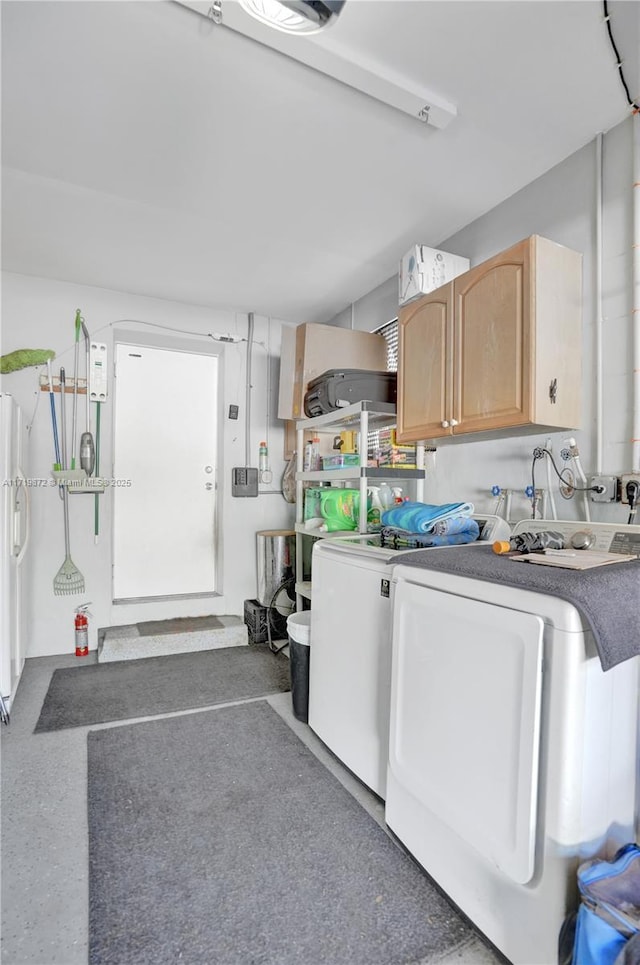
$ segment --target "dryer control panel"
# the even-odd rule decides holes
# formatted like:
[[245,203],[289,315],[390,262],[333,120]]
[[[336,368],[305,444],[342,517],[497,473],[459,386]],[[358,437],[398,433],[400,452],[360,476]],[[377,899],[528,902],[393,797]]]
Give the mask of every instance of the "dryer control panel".
[[492,542],[498,540],[508,540],[511,535],[511,527],[507,521],[502,517],[496,515],[486,514],[473,514],[472,518],[476,520],[479,526],[480,531],[478,541],[485,542]]
[[525,532],[536,532],[551,530],[561,533],[565,540],[565,545],[574,549],[596,550],[602,552],[640,555],[640,525],[595,522],[529,519],[523,519],[513,526],[513,536]]

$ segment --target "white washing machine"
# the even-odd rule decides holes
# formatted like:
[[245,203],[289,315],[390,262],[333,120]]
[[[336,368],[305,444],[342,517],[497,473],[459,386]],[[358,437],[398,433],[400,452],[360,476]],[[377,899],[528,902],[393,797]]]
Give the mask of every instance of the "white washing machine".
[[[365,784],[384,800],[386,794],[391,674],[391,607],[389,595],[393,567],[388,564],[400,551],[380,547],[379,535],[355,535],[319,540],[314,545],[312,560],[313,581],[308,722],[311,728],[344,764]],[[501,517],[473,515],[480,525],[480,541],[509,538],[511,528]],[[447,551],[447,546],[432,549]]]
[[[592,635],[574,606],[557,597],[402,563],[393,568],[394,595],[389,764],[385,815],[389,827],[444,891],[514,965],[556,965],[558,936],[567,911],[577,906],[576,865],[592,856],[610,856],[619,845],[635,840],[638,697],[638,656],[603,672]],[[568,539],[574,531],[589,532],[600,550],[640,553],[640,527],[524,520],[513,530],[560,529]],[[630,621],[638,618],[638,597],[628,600]]]

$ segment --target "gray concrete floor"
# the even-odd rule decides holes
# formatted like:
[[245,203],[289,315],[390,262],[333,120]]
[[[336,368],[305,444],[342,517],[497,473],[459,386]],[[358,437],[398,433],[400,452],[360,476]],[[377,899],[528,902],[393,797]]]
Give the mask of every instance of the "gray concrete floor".
[[[0,755],[2,794],[1,825],[1,902],[2,906],[1,957],[2,965],[86,965],[88,957],[87,737],[88,731],[133,723],[129,720],[34,735],[34,728],[54,669],[80,665],[76,656],[28,659],[11,711],[11,726],[2,728]],[[309,727],[293,718],[290,694],[281,694],[267,699],[271,705],[384,829],[383,803],[347,771],[313,734]],[[438,965],[495,965],[504,961],[479,938],[466,943],[438,960]],[[97,659],[94,652],[82,660],[82,666]]]

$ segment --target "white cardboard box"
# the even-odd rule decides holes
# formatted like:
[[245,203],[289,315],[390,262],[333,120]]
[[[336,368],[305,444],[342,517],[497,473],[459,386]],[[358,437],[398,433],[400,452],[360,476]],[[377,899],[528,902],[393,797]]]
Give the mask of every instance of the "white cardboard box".
[[435,290],[470,269],[470,259],[419,244],[413,246],[401,259],[399,271],[399,304],[403,305],[425,294]]

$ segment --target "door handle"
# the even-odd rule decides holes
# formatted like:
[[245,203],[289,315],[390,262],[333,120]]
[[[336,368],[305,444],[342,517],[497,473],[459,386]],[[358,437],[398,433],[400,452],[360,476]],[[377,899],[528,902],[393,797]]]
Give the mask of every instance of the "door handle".
[[451,419],[450,422],[450,426],[454,427],[458,425],[459,424],[458,420],[454,419]]
[[443,428],[445,428],[449,427],[449,423],[447,420],[443,420],[441,424]]
[[24,539],[20,547],[16,541],[15,551],[16,549],[17,565],[21,564],[25,556],[30,539],[30,521],[31,509],[29,488],[24,473],[21,468],[18,468],[17,473],[22,482],[21,491],[24,498],[25,517]]

